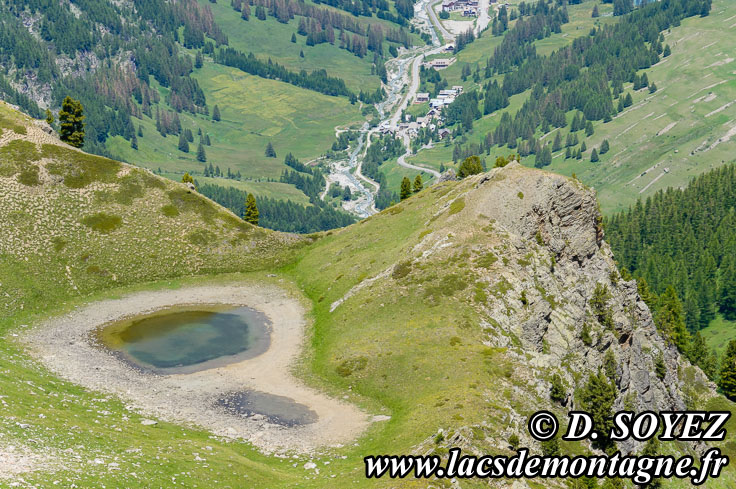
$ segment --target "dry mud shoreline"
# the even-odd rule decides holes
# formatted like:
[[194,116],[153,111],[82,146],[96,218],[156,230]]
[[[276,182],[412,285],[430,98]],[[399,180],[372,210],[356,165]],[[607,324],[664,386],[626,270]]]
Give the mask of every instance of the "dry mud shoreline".
[[[247,440],[266,453],[281,451],[310,452],[321,447],[341,445],[354,439],[368,425],[369,417],[353,405],[334,399],[303,385],[290,373],[289,368],[299,354],[303,341],[305,324],[303,307],[275,285],[249,285],[206,286],[135,293],[122,298],[92,303],[64,316],[51,319],[32,329],[23,339],[31,353],[52,371],[63,378],[91,389],[117,395],[146,414],[168,421],[198,425],[218,435]],[[101,325],[127,317],[151,312],[172,306],[194,304],[224,304],[250,307],[264,313],[271,322],[271,346],[260,356],[219,367],[188,374],[161,376],[150,374],[131,367],[103,349],[94,346],[89,334]],[[314,411],[319,418],[315,423],[289,428],[269,423],[263,416],[245,417],[229,414],[216,405],[217,399],[229,392],[253,390],[290,398]]]

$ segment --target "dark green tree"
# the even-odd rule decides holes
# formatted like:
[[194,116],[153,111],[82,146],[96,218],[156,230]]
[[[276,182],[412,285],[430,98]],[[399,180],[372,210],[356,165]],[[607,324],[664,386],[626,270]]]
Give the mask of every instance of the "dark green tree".
[[271,142],[269,141],[265,150],[265,155],[266,157],[275,158],[277,157],[275,150]]
[[197,160],[201,162],[206,162],[207,160],[205,151],[204,147],[202,143],[198,143],[197,154]]
[[585,127],[585,132],[587,137],[589,137],[593,135],[594,133],[594,129],[593,125],[591,121],[588,121]]
[[74,147],[81,148],[84,144],[85,129],[83,106],[79,101],[68,96],[63,99],[61,110],[58,115],[60,124],[60,139]]
[[560,376],[556,373],[551,377],[550,398],[552,401],[560,404],[564,402],[566,398],[566,394],[564,385]]
[[130,144],[132,149],[137,150],[138,150],[138,143],[137,138],[135,134],[133,134],[130,139]]
[[659,298],[657,312],[655,316],[658,327],[678,348],[683,353],[688,354],[691,338],[687,330],[682,305],[673,286],[668,286],[663,295]]
[[189,151],[189,145],[186,137],[183,131],[179,136],[178,147],[179,150],[183,152],[188,153]]
[[603,364],[603,368],[606,375],[612,384],[616,385],[617,373],[617,364],[616,360],[615,355],[612,349],[608,349],[604,355]]
[[404,200],[411,196],[412,190],[411,182],[408,177],[403,177],[400,188],[400,200]]
[[605,154],[610,150],[610,146],[608,140],[606,139],[604,139],[601,144],[599,154]]
[[297,42],[296,35],[295,33],[292,33],[291,40],[292,43],[296,43]]
[[595,374],[591,374],[586,385],[581,393],[580,405],[584,410],[592,415],[594,425],[599,436],[594,442],[594,446],[603,450],[608,451],[614,447],[614,443],[610,439],[610,434],[613,427],[612,411],[616,396],[616,390],[614,385],[611,383],[601,369]]
[[219,109],[218,105],[215,105],[213,109],[212,116],[212,120],[215,121],[220,121],[221,119],[220,109]]
[[599,5],[595,4],[592,13],[592,18],[597,18],[600,16],[598,6]]
[[655,358],[654,364],[655,368],[655,372],[660,381],[665,379],[666,373],[666,366],[664,360],[663,354],[659,353]]
[[245,205],[244,220],[249,223],[257,226],[259,222],[259,211],[257,205],[256,199],[252,193],[249,193],[246,199]]
[[423,188],[423,184],[421,174],[418,174],[415,178],[413,186],[413,190],[415,194],[416,193],[420,192]]
[[458,175],[461,179],[471,175],[476,174],[483,172],[483,166],[479,156],[473,155],[465,159],[461,164],[458,170]]
[[599,161],[599,158],[597,150],[594,148],[591,153],[590,161],[594,163]]
[[731,340],[728,345],[722,361],[720,373],[719,385],[724,395],[730,400],[736,402],[736,340]]
[[732,321],[736,320],[736,260],[732,259],[730,265],[725,268],[722,275],[721,280],[719,296],[719,309],[726,319]]
[[555,152],[560,150],[562,146],[562,141],[560,132],[558,131],[554,140],[552,148],[552,151]]

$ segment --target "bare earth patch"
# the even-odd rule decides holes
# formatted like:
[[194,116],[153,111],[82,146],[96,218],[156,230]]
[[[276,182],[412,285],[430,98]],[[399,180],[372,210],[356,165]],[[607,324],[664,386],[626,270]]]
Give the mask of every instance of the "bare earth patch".
[[[211,286],[143,292],[117,299],[93,303],[65,316],[52,319],[33,329],[24,339],[32,353],[50,369],[61,377],[91,389],[110,393],[125,399],[141,411],[168,421],[198,425],[219,435],[247,440],[266,453],[288,450],[300,452],[310,452],[320,447],[339,446],[352,440],[363,431],[369,421],[367,415],[351,404],[333,399],[301,383],[289,371],[301,350],[305,326],[304,312],[300,303],[276,286],[250,285]],[[92,343],[90,333],[101,325],[127,317],[148,313],[168,307],[187,304],[224,304],[248,306],[264,313],[272,323],[271,344],[268,350],[260,356],[224,366],[184,375],[155,375],[134,369]],[[251,390],[290,398],[314,411],[319,418],[315,423],[294,427],[278,426],[261,416],[247,417],[229,414],[215,404],[226,393]]]
[[24,474],[40,470],[52,470],[54,466],[52,457],[40,454],[18,445],[10,444],[0,445],[0,480],[16,479]]

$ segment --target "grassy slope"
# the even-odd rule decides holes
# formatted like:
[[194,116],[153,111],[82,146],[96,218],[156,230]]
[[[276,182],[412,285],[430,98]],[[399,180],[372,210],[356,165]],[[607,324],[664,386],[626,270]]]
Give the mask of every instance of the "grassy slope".
[[[287,483],[295,478],[281,469],[285,462],[268,459],[245,446],[213,440],[210,434],[163,423],[149,429],[140,425],[140,415],[129,410],[118,400],[61,381],[27,358],[8,331],[32,323],[52,313],[61,313],[94,298],[111,297],[140,287],[133,284],[161,281],[144,287],[174,287],[208,280],[202,274],[258,270],[279,263],[298,240],[245,224],[224,209],[171,182],[138,169],[57,146],[34,149],[30,144],[0,147],[0,231],[0,291],[0,333],[5,341],[0,341],[0,437],[3,445],[27,446],[33,438],[32,450],[55,457],[54,466],[64,465],[58,472],[33,474],[29,479],[43,488],[58,480],[68,487],[73,482],[82,487],[170,486],[174,477],[188,488],[227,473],[231,464],[238,464],[239,474],[226,477],[234,485],[247,473],[255,487],[279,477]],[[60,174],[55,185],[41,177],[42,184],[27,186],[17,182],[22,170],[36,165],[34,151],[44,151],[43,167]],[[0,119],[4,135],[12,128],[33,138],[34,130],[23,128],[30,120],[0,104]],[[102,212],[123,219],[119,227],[107,233],[93,230],[83,223],[85,217]],[[195,463],[192,452],[204,452],[205,444],[214,447],[206,463]],[[121,472],[109,470],[107,464],[115,461],[123,468]],[[88,462],[96,458],[106,461],[103,465]]]
[[[736,107],[730,106],[715,114],[707,116],[736,99],[736,83],[732,75],[735,66],[730,62],[736,40],[736,31],[733,26],[736,4],[723,0],[715,0],[709,17],[687,19],[678,27],[665,34],[666,41],[672,48],[672,56],[647,71],[650,82],[654,81],[659,89],[653,96],[646,90],[634,94],[634,105],[609,124],[595,124],[596,134],[588,141],[588,147],[598,146],[603,139],[608,138],[612,150],[595,165],[586,160],[565,163],[563,158],[554,158],[552,169],[566,174],[574,172],[585,182],[597,187],[604,212],[611,212],[625,208],[638,198],[647,196],[669,186],[682,186],[699,173],[733,160],[734,140],[718,144],[713,150],[695,151],[703,144],[711,146],[734,126]],[[657,134],[673,123],[677,124],[664,134]],[[648,172],[645,176],[637,177],[656,165],[657,169]],[[662,170],[669,167],[669,174]]]
[[[262,59],[268,57],[294,71],[307,70],[326,69],[330,75],[344,79],[349,88],[357,92],[363,89],[375,90],[380,84],[379,78],[371,73],[372,56],[360,58],[345,50],[339,48],[339,40],[333,45],[325,43],[314,46],[306,46],[306,37],[297,35],[297,43],[290,43],[291,35],[297,32],[300,17],[296,17],[287,24],[280,23],[271,16],[264,21],[257,20],[253,7],[251,19],[247,22],[242,20],[239,13],[232,8],[229,2],[211,4],[206,0],[200,0],[201,3],[207,3],[212,10],[215,20],[227,34],[230,46],[246,53],[253,52]],[[305,57],[301,58],[298,53],[303,50]],[[377,21],[384,25],[390,26],[382,21]],[[394,29],[396,24],[389,24]],[[365,17],[359,18],[368,21]]]
[[[207,117],[180,114],[183,126],[202,130],[211,135],[212,147],[206,147],[208,162],[241,173],[255,193],[298,202],[304,201],[290,192],[275,195],[272,188],[254,180],[265,178],[278,178],[285,167],[282,163],[284,154],[291,152],[303,160],[314,159],[329,149],[335,137],[334,128],[351,124],[362,120],[358,105],[352,105],[343,97],[331,97],[283,83],[248,75],[236,69],[213,64],[207,57],[204,67],[195,71],[195,75],[207,98],[209,106],[219,105],[222,113],[222,122],[214,123]],[[297,44],[289,41],[298,28],[298,17],[284,25],[269,17],[264,21],[257,20],[254,14],[248,22],[242,20],[228,2],[212,3],[200,0],[211,8],[216,21],[228,36],[230,46],[244,52],[253,52],[263,58],[268,57],[294,71],[326,69],[330,75],[344,79],[350,89],[372,91],[380,85],[379,77],[371,73],[372,57],[359,58],[336,45],[326,43],[315,46],[305,46],[305,36],[297,36]],[[107,147],[115,157],[151,169],[161,168],[166,173],[184,173],[201,174],[204,165],[196,161],[196,136],[188,154],[178,151],[178,136],[161,137],[155,130],[155,121],[144,116],[144,121],[133,120],[144,126],[144,137],[138,139],[139,149],[134,151],[122,137],[111,138]],[[277,159],[266,158],[263,153],[268,142],[273,143],[278,155]],[[360,17],[364,21],[394,29],[397,25],[378,19]],[[163,100],[168,90],[160,88]],[[298,56],[301,49],[306,57]]]
[[[171,487],[174,482],[185,487],[322,488],[365,487],[426,487],[425,481],[399,480],[365,481],[362,457],[372,453],[402,453],[425,441],[424,450],[444,453],[432,440],[440,427],[458,434],[489,454],[506,452],[485,438],[499,436],[508,422],[509,406],[526,415],[541,400],[529,397],[536,383],[505,349],[484,347],[474,302],[480,300],[471,282],[478,271],[469,253],[504,242],[479,215],[463,213],[463,196],[473,185],[450,182],[434,187],[378,215],[343,230],[330,231],[314,244],[290,250],[280,234],[253,229],[231,218],[221,208],[193,196],[174,219],[161,215],[159,206],[171,201],[166,193],[182,187],[132,169],[131,175],[142,176],[143,195],[127,204],[118,202],[114,188],[122,183],[117,173],[102,173],[111,197],[102,201],[92,191],[99,182],[75,190],[62,185],[27,188],[14,184],[17,175],[0,177],[4,188],[12,188],[11,198],[29,208],[19,221],[27,228],[11,227],[0,232],[0,243],[34,239],[29,245],[10,247],[15,254],[0,266],[0,284],[20,295],[0,299],[4,312],[0,323],[0,385],[0,440],[21,446],[33,439],[32,449],[63,459],[63,468],[53,473],[40,472],[23,476],[28,483],[50,488],[54,481],[86,487]],[[318,457],[319,476],[302,468],[307,459],[265,457],[243,443],[228,443],[199,430],[163,423],[150,427],[140,426],[141,417],[118,400],[62,382],[31,361],[13,341],[13,333],[25,325],[68,310],[81,303],[144,288],[177,287],[195,283],[231,281],[276,281],[312,306],[313,329],[310,346],[299,371],[311,383],[392,419],[376,424],[355,443]],[[392,273],[396,264],[416,255],[414,248],[432,231],[436,240],[452,232],[454,246],[440,250],[405,273]],[[106,236],[78,224],[91,207],[124,217],[124,225]],[[209,230],[211,249],[191,245],[177,238],[197,228]],[[329,306],[358,284],[385,271],[387,275],[347,299],[331,314]],[[62,160],[85,175],[94,159],[81,169],[73,155],[64,154]],[[249,274],[185,277],[195,272],[194,263],[202,274],[253,270]],[[61,251],[53,251],[51,236],[63,237],[67,243]],[[118,276],[115,282],[90,268],[90,263]],[[488,487],[479,481],[463,481],[463,487]],[[73,289],[64,272],[68,264],[77,289]],[[38,193],[54,200],[36,204]],[[279,273],[277,278],[268,277],[266,271]],[[580,447],[565,446],[576,454]],[[150,238],[155,227],[157,239]]]
[[[195,174],[202,174],[204,165],[196,160],[197,128],[209,134],[213,146],[206,147],[208,163],[241,172],[244,178],[278,178],[285,167],[283,161],[284,154],[291,152],[300,159],[307,160],[317,156],[329,148],[334,139],[334,126],[361,119],[357,106],[351,105],[345,98],[331,97],[273,80],[268,80],[246,74],[236,69],[207,63],[195,75],[206,94],[211,106],[220,105],[222,121],[216,122],[205,116],[180,115],[183,127],[192,128],[196,139],[188,154],[178,151],[178,137],[170,135],[163,139],[155,129],[155,121],[143,116],[144,137],[139,139],[139,150],[134,150],[121,138],[113,138],[109,146],[113,154],[144,167],[173,172],[189,171]],[[268,142],[272,143],[278,155],[275,159],[265,157],[264,152]]]
[[[633,94],[634,105],[608,124],[595,123],[595,134],[586,140],[588,151],[582,160],[564,160],[564,152],[555,155],[551,170],[569,175],[575,172],[585,183],[597,188],[603,210],[607,213],[625,208],[636,200],[668,186],[682,186],[697,174],[733,159],[734,140],[721,142],[712,149],[695,151],[704,144],[706,148],[719,141],[734,125],[736,106],[728,104],[736,98],[736,83],[732,78],[731,47],[736,44],[736,31],[732,26],[736,12],[736,4],[723,0],[714,0],[710,16],[687,19],[679,26],[664,34],[672,49],[672,56],[646,71],[649,80],[655,82],[659,90],[653,96],[646,89]],[[537,43],[540,53],[557,48],[579,35],[584,35],[596,21],[590,18],[591,1],[569,7],[571,23],[563,27],[563,33]],[[451,161],[452,148],[440,144],[436,149],[421,152],[409,161],[436,167]],[[499,112],[477,121],[467,141],[478,141],[498,123]],[[474,52],[487,43],[486,57],[491,51],[495,40],[489,37],[478,40],[460,53],[460,61],[467,50],[468,62],[485,58]],[[589,162],[590,151],[604,140],[609,139],[611,149],[597,165]],[[458,81],[462,65],[458,63],[444,71],[451,85]],[[489,160],[512,151],[507,148],[494,148]],[[513,113],[523,100],[515,104],[513,99],[509,110]],[[677,124],[664,134],[656,135],[672,123]],[[611,22],[612,17],[600,17],[597,22]],[[639,178],[642,173],[656,165],[656,169]],[[530,157],[524,162],[532,165],[534,158]],[[610,6],[603,6],[601,13],[605,13]],[[631,91],[630,83],[624,90]],[[723,109],[709,116],[712,111]]]
[[719,355],[724,353],[728,344],[728,342],[736,338],[736,322],[727,320],[719,314],[709,325],[708,327],[701,330],[701,332],[709,347],[715,349]]

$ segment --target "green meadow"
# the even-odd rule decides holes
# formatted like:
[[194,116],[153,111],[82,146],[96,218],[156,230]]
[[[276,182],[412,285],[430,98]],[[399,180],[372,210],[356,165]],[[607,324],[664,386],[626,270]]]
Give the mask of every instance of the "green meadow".
[[[178,150],[178,137],[174,135],[163,137],[155,130],[155,121],[145,116],[142,121],[134,120],[142,125],[144,136],[138,139],[139,149],[135,150],[121,137],[112,138],[108,146],[112,154],[126,161],[152,169],[161,168],[164,173],[181,173],[187,171],[196,176],[202,174],[205,165],[196,160],[198,128],[209,135],[212,145],[206,146],[207,162],[220,167],[224,172],[228,167],[249,179],[278,179],[285,167],[283,157],[290,151],[304,162],[319,156],[330,147],[335,137],[334,127],[362,119],[357,105],[351,105],[347,99],[327,96],[280,82],[249,75],[234,68],[206,63],[195,74],[211,105],[219,105],[222,121],[216,122],[207,116],[180,113],[183,128],[191,128],[196,137],[187,154]],[[277,158],[267,158],[264,152],[269,141],[275,147]]]
[[[585,140],[588,149],[582,160],[564,159],[564,151],[554,154],[550,170],[567,175],[575,174],[585,183],[596,188],[603,211],[609,213],[625,209],[639,198],[645,198],[657,191],[672,186],[683,186],[696,175],[734,159],[736,128],[736,78],[733,52],[736,48],[736,4],[725,0],[714,0],[710,16],[689,18],[665,34],[666,43],[670,45],[672,54],[650,69],[641,71],[659,88],[654,94],[645,89],[634,92],[631,84],[625,85],[624,93],[630,92],[635,103],[609,122],[594,124],[595,134]],[[563,27],[563,32],[535,43],[540,53],[549,52],[562,46],[600,22],[611,22],[610,5],[598,5],[602,16],[596,20],[589,17],[594,1],[569,6],[571,22]],[[476,41],[458,54],[458,62],[442,72],[450,84],[461,83],[462,62],[482,62],[501,39],[488,36]],[[409,160],[413,163],[437,168],[441,164],[451,167],[452,147],[440,142],[432,150],[424,150]],[[498,124],[502,110],[475,121],[473,131],[465,135],[463,143],[479,141]],[[596,163],[590,163],[590,152],[608,139],[611,150]],[[522,105],[525,94],[513,96],[507,110],[513,114]],[[510,153],[511,149],[494,147],[487,158],[490,163],[498,156]],[[522,163],[533,166],[534,156],[529,156]],[[466,89],[474,87],[471,76],[465,83]],[[484,55],[479,46],[488,45]]]

